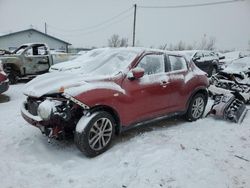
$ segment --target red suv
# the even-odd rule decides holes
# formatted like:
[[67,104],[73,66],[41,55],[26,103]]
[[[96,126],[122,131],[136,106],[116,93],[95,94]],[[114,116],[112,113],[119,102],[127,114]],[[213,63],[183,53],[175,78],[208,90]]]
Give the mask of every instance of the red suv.
[[7,77],[7,76],[3,70],[3,67],[0,61],[0,94],[8,90],[9,86],[9,81]]
[[45,74],[37,77],[26,85],[26,89],[24,93],[27,97],[21,108],[22,115],[26,121],[40,129],[45,134],[51,138],[63,138],[74,134],[76,146],[88,156],[93,157],[107,150],[110,145],[114,135],[135,126],[161,119],[175,115],[184,115],[190,121],[194,121],[202,117],[208,99],[207,89],[209,82],[204,72],[199,70],[193,63],[187,61],[184,57],[173,52],[168,52],[157,50],[138,48],[119,48],[115,49],[107,49],[97,56],[83,60],[80,69]]

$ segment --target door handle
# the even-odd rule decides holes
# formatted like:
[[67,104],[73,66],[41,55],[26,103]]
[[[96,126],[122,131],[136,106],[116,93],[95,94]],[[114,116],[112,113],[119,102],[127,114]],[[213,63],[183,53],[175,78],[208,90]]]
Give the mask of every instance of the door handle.
[[168,81],[162,80],[160,83],[161,86],[165,88],[170,82]]

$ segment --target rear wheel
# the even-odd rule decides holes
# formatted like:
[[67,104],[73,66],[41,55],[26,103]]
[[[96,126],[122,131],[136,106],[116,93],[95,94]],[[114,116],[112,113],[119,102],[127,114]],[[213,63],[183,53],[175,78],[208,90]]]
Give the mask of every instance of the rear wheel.
[[199,93],[195,95],[190,102],[186,115],[186,119],[189,121],[195,121],[200,118],[201,118],[204,112],[206,105],[206,100],[207,102],[205,95],[200,93]]
[[114,118],[109,114],[110,113],[103,111],[99,111],[101,112],[96,112],[92,114],[92,115],[88,117],[84,116],[80,119],[77,125],[75,135],[75,142],[77,146],[86,156],[90,157],[94,157],[102,153],[107,150],[110,146],[114,136],[115,128],[114,130],[115,124]]

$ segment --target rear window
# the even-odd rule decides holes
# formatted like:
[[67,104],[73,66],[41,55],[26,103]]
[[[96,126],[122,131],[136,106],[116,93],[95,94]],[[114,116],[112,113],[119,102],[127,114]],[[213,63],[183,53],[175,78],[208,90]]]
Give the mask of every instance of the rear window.
[[186,70],[187,68],[186,62],[184,58],[185,57],[175,56],[170,55],[169,57],[170,63],[171,71]]

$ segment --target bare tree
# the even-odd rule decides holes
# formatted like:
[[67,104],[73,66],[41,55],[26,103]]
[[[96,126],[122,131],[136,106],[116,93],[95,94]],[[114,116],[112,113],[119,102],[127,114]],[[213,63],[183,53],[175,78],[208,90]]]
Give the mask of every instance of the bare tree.
[[161,45],[160,44],[159,49],[164,50],[168,49],[167,48],[167,43],[163,44],[165,45]]
[[201,41],[200,44],[199,49],[200,49],[204,50],[207,44],[206,36],[204,36]]
[[199,49],[206,50],[213,50],[215,49],[215,45],[216,41],[215,37],[210,36],[208,40],[206,35],[207,34],[205,34],[201,41],[200,46],[199,44]]
[[119,35],[115,34],[113,34],[109,40],[108,38],[108,46],[111,47],[119,47],[121,42],[119,38]]
[[120,47],[128,47],[128,38],[122,38],[120,41]]
[[171,43],[167,49],[168,50],[173,51],[174,49],[174,45]]
[[113,34],[110,38],[109,40],[108,38],[108,46],[111,47],[127,47],[128,45],[128,39],[126,38],[121,38],[120,40],[120,36],[117,34]]
[[175,48],[176,50],[180,50],[181,51],[186,49],[186,46],[185,41],[184,43],[181,39],[178,44],[177,44]]
[[214,50],[215,49],[215,45],[216,41],[215,37],[210,37],[207,43],[206,50]]
[[[183,42],[185,41],[180,40],[177,44],[172,44],[171,42],[168,46],[167,44],[161,45],[160,44],[159,49],[168,50],[172,51],[175,50],[181,51],[184,50],[192,50],[196,49],[207,50],[215,50],[216,38],[212,36],[208,38],[206,37],[208,36],[204,35],[201,40],[200,42],[195,41],[191,44]],[[249,49],[250,47],[250,39],[249,41]]]

